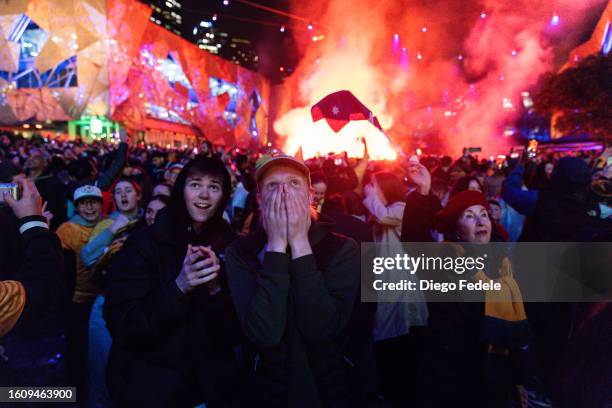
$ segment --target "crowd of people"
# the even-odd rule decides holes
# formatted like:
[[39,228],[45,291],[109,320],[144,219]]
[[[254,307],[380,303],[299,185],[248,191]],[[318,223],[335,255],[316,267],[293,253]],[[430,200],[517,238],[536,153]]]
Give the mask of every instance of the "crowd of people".
[[[21,193],[1,189],[0,210],[0,386],[76,386],[79,407],[245,407],[449,407],[605,407],[610,405],[612,310],[608,303],[523,303],[518,292],[505,298],[472,303],[434,303],[422,295],[408,301],[369,303],[360,301],[360,243],[377,242],[396,254],[405,242],[612,242],[612,151],[555,153],[487,160],[466,152],[459,158],[417,155],[390,161],[370,161],[364,140],[364,158],[350,158],[344,153],[303,160],[267,146],[255,151],[203,142],[197,149],[174,149],[132,143],[124,131],[115,142],[65,141],[0,133],[0,183],[16,183]],[[498,278],[513,283],[512,268],[502,261]],[[510,310],[494,304],[513,304]]]

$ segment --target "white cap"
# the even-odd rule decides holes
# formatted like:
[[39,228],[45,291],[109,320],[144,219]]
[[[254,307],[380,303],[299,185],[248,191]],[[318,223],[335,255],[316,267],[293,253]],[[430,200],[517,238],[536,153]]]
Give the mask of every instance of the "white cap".
[[90,185],[85,185],[78,188],[74,191],[73,200],[75,202],[83,198],[90,197],[100,198],[102,201],[103,197],[101,190],[98,187]]
[[168,166],[168,170],[178,169],[179,171],[183,169],[184,165],[180,163],[173,163]]

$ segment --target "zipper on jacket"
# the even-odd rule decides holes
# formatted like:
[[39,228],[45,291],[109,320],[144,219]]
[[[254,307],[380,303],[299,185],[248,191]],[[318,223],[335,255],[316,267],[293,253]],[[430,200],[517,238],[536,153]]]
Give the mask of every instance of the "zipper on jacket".
[[256,372],[260,358],[260,355],[258,354],[256,354],[254,360],[254,364],[253,371]]
[[355,366],[355,365],[347,356],[343,356],[344,361],[351,367],[354,368]]

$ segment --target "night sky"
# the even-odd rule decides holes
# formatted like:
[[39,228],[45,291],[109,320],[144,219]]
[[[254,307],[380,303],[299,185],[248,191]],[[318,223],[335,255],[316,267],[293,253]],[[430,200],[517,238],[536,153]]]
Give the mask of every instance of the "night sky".
[[[298,63],[300,57],[296,54],[292,36],[288,30],[284,33],[279,32],[279,25],[289,24],[286,17],[278,15],[230,0],[230,4],[226,6],[222,5],[222,0],[182,0],[183,7],[184,35],[187,39],[191,35],[193,27],[203,20],[210,21],[214,13],[218,14],[218,20],[214,23],[217,28],[228,33],[232,36],[250,39],[254,44],[260,59],[259,72],[276,81],[280,80],[279,71],[279,66],[292,67]],[[289,2],[280,0],[257,0],[256,3],[289,12]]]
[[[259,72],[276,82],[283,80],[278,69],[282,66],[291,69],[297,65],[301,57],[296,49],[296,45],[289,28],[283,34],[279,30],[279,26],[284,24],[288,26],[303,24],[298,21],[244,4],[236,0],[229,0],[229,5],[225,6],[222,0],[182,0],[183,8],[183,30],[185,38],[191,38],[192,28],[204,19],[210,21],[215,12],[218,16],[218,20],[214,23],[216,27],[228,33],[232,36],[250,39],[255,45],[260,61]],[[586,22],[584,31],[580,33],[564,33],[556,39],[555,56],[555,62],[561,66],[566,60],[568,52],[576,46],[589,38],[593,28],[606,4],[591,8],[583,17]],[[250,0],[255,3],[291,13],[290,0]],[[435,5],[435,0],[427,3]],[[414,0],[401,0],[410,3]]]

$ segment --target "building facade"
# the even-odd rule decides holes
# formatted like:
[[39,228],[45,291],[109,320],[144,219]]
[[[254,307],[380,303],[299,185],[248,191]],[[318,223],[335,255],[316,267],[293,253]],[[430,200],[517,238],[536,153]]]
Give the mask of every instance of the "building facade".
[[[41,6],[38,0],[7,0],[0,9],[0,125],[45,130],[46,125],[79,121],[79,126],[96,127],[107,120],[121,124],[137,132],[143,140],[174,146],[205,138],[217,143],[235,144],[241,147],[267,142],[269,82],[260,75],[209,53],[151,20],[154,9],[135,0],[84,0],[58,3],[51,8]],[[112,127],[100,135],[115,131]]]

